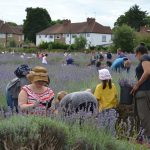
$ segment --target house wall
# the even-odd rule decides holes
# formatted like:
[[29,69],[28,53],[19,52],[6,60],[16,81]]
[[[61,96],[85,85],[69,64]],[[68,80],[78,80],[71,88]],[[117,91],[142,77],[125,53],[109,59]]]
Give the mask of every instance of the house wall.
[[54,36],[53,34],[53,38],[49,38],[48,39],[49,35],[45,36],[46,35],[36,35],[36,46],[40,45],[40,44],[42,41],[47,42],[51,42],[58,41],[65,42],[67,44],[74,44],[75,40],[75,37],[79,37],[80,35],[84,36],[87,40],[87,48],[90,44],[90,46],[103,45],[111,44],[112,42],[112,35],[110,34],[106,34],[90,33],[81,33],[79,34],[66,34],[60,35],[60,39],[56,39],[56,35]]
[[[23,42],[24,40],[24,35],[8,34],[7,37],[7,45],[8,45],[10,41],[14,40],[19,47]],[[0,34],[0,44],[5,47],[6,45],[6,34]]]
[[41,44],[39,43],[46,42],[54,42],[54,35],[36,35],[36,46],[39,46]]

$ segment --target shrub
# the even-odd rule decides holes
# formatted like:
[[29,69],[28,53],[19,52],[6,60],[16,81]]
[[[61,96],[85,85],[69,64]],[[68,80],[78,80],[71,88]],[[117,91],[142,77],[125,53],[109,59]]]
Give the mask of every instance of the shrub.
[[81,50],[81,49],[85,49],[85,47],[87,43],[87,41],[85,37],[81,36],[80,37],[76,37],[75,39],[75,43],[74,43],[76,47],[76,49]]
[[10,42],[9,40],[9,47],[16,47],[17,45],[17,44],[15,40],[11,40]]
[[39,46],[40,49],[48,49],[48,44],[50,43],[46,42],[42,42]]

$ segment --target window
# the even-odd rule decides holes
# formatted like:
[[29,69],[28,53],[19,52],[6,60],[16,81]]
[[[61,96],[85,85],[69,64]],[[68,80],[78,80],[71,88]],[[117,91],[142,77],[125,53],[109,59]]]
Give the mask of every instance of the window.
[[86,36],[89,37],[90,37],[90,33],[87,33]]
[[69,34],[67,34],[67,37],[69,37]]
[[5,38],[5,34],[1,34],[0,32],[0,38]]
[[55,34],[55,39],[60,39],[61,37],[58,33],[56,36]]
[[106,42],[106,35],[102,35],[102,42]]
[[73,33],[72,38],[76,38],[77,37],[75,33],[74,35]]
[[49,38],[53,38],[53,35],[49,35]]
[[39,38],[41,38],[41,35],[39,35]]
[[45,35],[45,38],[47,38],[47,35]]
[[8,37],[12,37],[12,34],[8,34]]

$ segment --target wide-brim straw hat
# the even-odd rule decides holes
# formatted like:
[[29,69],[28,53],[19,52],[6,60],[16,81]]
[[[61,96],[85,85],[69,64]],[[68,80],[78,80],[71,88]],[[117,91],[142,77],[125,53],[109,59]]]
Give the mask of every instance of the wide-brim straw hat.
[[102,69],[98,71],[99,73],[99,79],[102,80],[111,80],[112,78],[110,73],[108,69]]
[[49,83],[48,75],[47,70],[46,68],[40,66],[34,67],[32,70],[32,72],[31,70],[27,76],[28,79],[31,83],[39,81],[43,81]]
[[131,61],[130,60],[126,60],[124,63],[124,67],[129,68],[130,68],[131,64]]

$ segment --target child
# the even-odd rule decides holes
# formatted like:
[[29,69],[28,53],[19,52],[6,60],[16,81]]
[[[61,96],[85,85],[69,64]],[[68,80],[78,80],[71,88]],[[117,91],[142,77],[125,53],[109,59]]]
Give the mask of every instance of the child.
[[117,108],[116,107],[118,103],[117,96],[117,91],[115,86],[112,82],[111,80],[112,78],[110,74],[109,70],[105,69],[101,69],[100,71],[99,69],[99,79],[103,82],[99,84],[98,84],[95,90],[94,95],[97,98],[99,107],[99,112],[103,111],[104,110],[108,110],[113,108]]
[[48,54],[45,54],[42,59],[42,63],[47,65],[47,58]]
[[57,114],[58,114],[58,109],[60,105],[60,102],[68,93],[64,91],[60,91],[57,95],[57,99],[56,100],[52,102],[52,108],[51,106],[52,113]]

